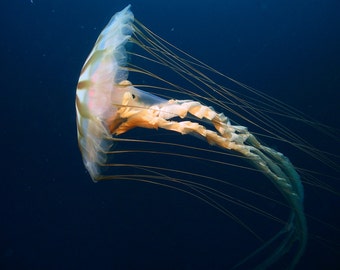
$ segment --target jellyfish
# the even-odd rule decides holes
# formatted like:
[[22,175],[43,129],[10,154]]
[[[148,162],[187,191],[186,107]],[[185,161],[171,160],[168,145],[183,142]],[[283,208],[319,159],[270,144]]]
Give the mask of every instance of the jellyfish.
[[[287,265],[288,270],[294,268],[304,252],[307,241],[307,228],[304,210],[304,191],[300,176],[295,167],[285,155],[278,151],[265,145],[258,137],[259,131],[253,133],[244,125],[237,123],[247,119],[258,130],[267,131],[267,137],[283,141],[317,158],[323,154],[311,151],[311,147],[301,138],[291,132],[275,120],[267,116],[268,111],[298,119],[299,112],[237,81],[222,74],[159,37],[134,18],[129,5],[121,11],[115,14],[99,36],[81,71],[76,93],[77,133],[79,146],[85,166],[94,182],[110,179],[132,180],[156,184],[185,192],[203,201],[232,218],[257,238],[261,238],[235,214],[230,212],[222,203],[233,199],[213,184],[234,185],[228,181],[228,166],[234,166],[223,159],[231,156],[248,165],[233,164],[237,167],[242,167],[262,173],[280,193],[284,200],[284,206],[290,210],[286,220],[277,219],[283,224],[282,228],[268,239],[258,248],[235,266],[235,270],[265,249],[272,249],[262,262],[257,265],[257,269],[266,269],[281,259],[288,253],[294,251]],[[224,176],[218,177],[206,174],[199,168],[176,168],[182,159],[189,163],[195,160],[201,164],[210,163],[210,167],[225,166]],[[180,86],[144,67],[137,61],[146,62],[151,66],[158,66],[157,70],[167,69],[184,81],[185,86]],[[224,78],[238,87],[248,90],[254,96],[247,100],[235,91],[219,84],[207,74],[209,72]],[[238,201],[238,205],[259,213],[270,218],[276,218],[267,212],[242,201]],[[171,156],[173,164],[162,164],[163,156]],[[139,136],[136,131],[152,130],[156,133]],[[142,160],[151,154],[154,158],[151,163]],[[172,141],[175,135],[186,143]],[[325,163],[333,162],[324,155]],[[227,113],[235,116],[238,120],[233,120]],[[257,96],[267,102],[258,102]],[[215,158],[209,158],[208,154],[213,154]],[[159,82],[159,86],[155,86],[154,81]],[[191,143],[197,139],[198,145]],[[161,139],[157,140],[158,132]],[[275,249],[270,248],[275,244]]]

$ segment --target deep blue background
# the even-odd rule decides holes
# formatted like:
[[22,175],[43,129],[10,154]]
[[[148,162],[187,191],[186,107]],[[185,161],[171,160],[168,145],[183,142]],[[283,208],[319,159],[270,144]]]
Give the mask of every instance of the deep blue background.
[[[201,234],[217,229],[210,224],[222,219],[215,211],[181,194],[168,190],[141,184],[118,182],[94,184],[85,171],[77,145],[74,102],[76,85],[81,67],[101,29],[105,26],[112,14],[131,3],[135,17],[167,40],[221,71],[247,84],[264,91],[300,109],[319,121],[339,128],[340,50],[340,2],[336,0],[282,1],[251,0],[247,1],[212,0],[208,1],[179,0],[165,1],[110,1],[106,0],[92,1],[65,0],[47,1],[12,0],[2,2],[0,21],[2,25],[0,47],[2,56],[1,87],[1,129],[2,171],[0,185],[0,269],[144,269],[192,269],[191,262],[206,256],[201,269],[220,269],[229,251],[209,243],[212,253],[207,254],[196,246],[206,246],[206,242],[200,240]],[[339,246],[328,249],[312,242],[297,269],[339,269]],[[323,204],[334,225],[338,220],[339,200],[327,201],[328,197],[316,197],[315,205]],[[234,242],[235,248],[241,249],[247,242]],[[319,135],[312,139],[321,141],[326,139]],[[202,209],[202,215],[191,209]],[[327,234],[331,239],[333,231]]]

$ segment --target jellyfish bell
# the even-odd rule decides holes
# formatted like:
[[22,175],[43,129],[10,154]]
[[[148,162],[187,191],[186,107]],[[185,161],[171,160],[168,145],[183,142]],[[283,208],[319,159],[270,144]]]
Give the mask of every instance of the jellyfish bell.
[[[258,265],[259,269],[265,269],[281,260],[287,253],[292,253],[286,268],[294,268],[305,250],[307,239],[307,228],[303,205],[304,192],[300,177],[296,169],[286,156],[262,143],[262,137],[283,141],[299,149],[328,163],[330,159],[322,152],[314,153],[310,145],[268,115],[269,112],[294,118],[299,118],[299,112],[274,99],[222,74],[173,46],[153,33],[134,18],[129,6],[115,14],[99,36],[82,69],[77,89],[76,101],[78,140],[84,163],[91,177],[95,181],[110,179],[132,180],[151,183],[179,190],[198,198],[230,217],[258,239],[262,239],[250,226],[229,209],[225,204],[232,203],[282,224],[282,228],[270,236],[250,255],[236,264],[236,268],[243,265],[266,249],[268,254]],[[290,210],[284,218],[277,218],[267,210],[254,206],[244,198],[236,199],[228,194],[228,188],[237,188],[238,184],[226,179],[227,170],[232,166],[259,172],[268,178],[281,195],[283,208]],[[254,95],[247,99],[237,92],[218,84],[209,74],[211,73],[225,79]],[[189,88],[181,86],[167,80],[157,73],[164,68],[181,78]],[[175,141],[167,139],[169,134],[177,134],[199,138],[200,144],[189,142],[183,143],[183,136]],[[278,204],[277,200],[254,191],[249,188],[239,187],[246,195],[257,196]],[[232,116],[249,124],[267,134],[263,136],[251,132],[247,127],[230,118]],[[134,136],[134,129],[152,130],[157,132],[152,134]],[[214,169],[219,168],[224,172],[222,176],[217,176],[206,171],[209,166]],[[135,80],[139,76],[145,76],[152,84],[142,84]],[[136,51],[127,51],[127,43],[133,43],[138,47]],[[197,167],[193,172],[191,163],[195,163],[207,165],[204,169]],[[229,161],[230,157],[237,158],[240,162]],[[169,164],[168,157],[177,162]],[[241,165],[246,160],[251,166]],[[137,61],[127,61],[130,57]],[[160,131],[167,136],[159,136]],[[151,66],[158,67],[151,71]]]

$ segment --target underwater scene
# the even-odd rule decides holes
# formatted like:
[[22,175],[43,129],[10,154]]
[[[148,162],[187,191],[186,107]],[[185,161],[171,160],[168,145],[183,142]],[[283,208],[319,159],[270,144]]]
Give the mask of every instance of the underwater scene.
[[2,10],[3,31],[2,50],[4,57],[2,110],[4,114],[1,132],[4,157],[0,192],[1,204],[0,269],[340,269],[339,187],[339,156],[340,19],[338,15],[340,4],[336,1],[194,1],[190,0],[158,1],[64,1],[13,0],[7,2]]

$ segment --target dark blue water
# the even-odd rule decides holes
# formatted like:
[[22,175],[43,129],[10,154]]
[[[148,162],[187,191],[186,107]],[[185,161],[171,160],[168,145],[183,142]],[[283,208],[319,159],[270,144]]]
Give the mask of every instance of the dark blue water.
[[[14,0],[6,2],[1,10],[2,35],[0,45],[2,56],[1,138],[2,146],[2,174],[0,184],[0,269],[224,269],[232,251],[242,251],[248,240],[234,232],[232,227],[226,227],[225,217],[191,198],[173,191],[142,184],[118,182],[94,184],[86,172],[77,146],[74,101],[79,72],[97,37],[112,15],[130,3],[137,19],[169,41],[226,74],[295,106],[318,121],[339,129],[340,45],[340,2],[328,0],[302,1],[230,1],[226,0],[196,1],[191,0],[155,1],[65,1]],[[315,232],[297,269],[339,269],[339,198],[314,189],[306,195],[308,213],[336,227],[312,225]],[[318,133],[305,136],[337,155],[340,146],[329,145],[327,138]],[[231,241],[225,248],[214,231],[222,232],[222,226],[226,234],[220,237]],[[321,233],[326,240],[315,241]],[[320,173],[327,174],[327,170],[321,166]]]

